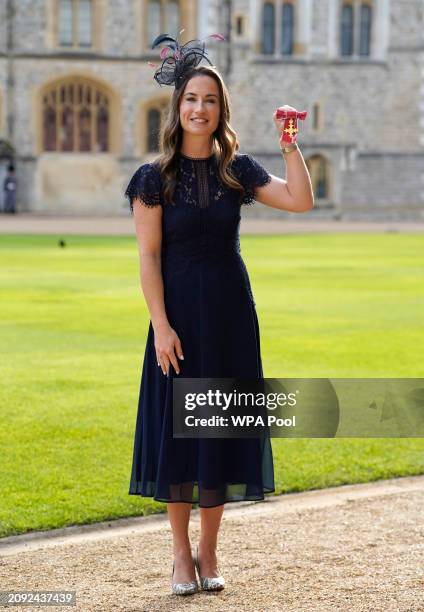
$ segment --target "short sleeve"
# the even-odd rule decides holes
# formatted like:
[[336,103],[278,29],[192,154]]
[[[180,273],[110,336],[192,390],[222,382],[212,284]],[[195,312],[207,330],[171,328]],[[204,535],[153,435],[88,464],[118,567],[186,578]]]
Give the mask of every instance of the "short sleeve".
[[249,205],[254,203],[255,198],[255,189],[265,185],[271,181],[271,176],[265,168],[249,154],[241,154],[236,157],[235,173],[237,178],[243,186],[246,192],[244,196],[241,200],[241,204],[245,204]]
[[129,200],[131,212],[133,212],[133,202],[134,198],[140,198],[146,206],[151,207],[161,205],[162,201],[161,194],[161,181],[159,169],[152,163],[147,163],[139,167],[132,177],[125,191],[125,195]]

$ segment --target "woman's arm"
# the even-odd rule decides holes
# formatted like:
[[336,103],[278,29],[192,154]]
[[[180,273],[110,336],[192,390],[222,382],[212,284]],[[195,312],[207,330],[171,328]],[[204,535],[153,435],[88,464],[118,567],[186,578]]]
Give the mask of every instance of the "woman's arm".
[[314,198],[312,186],[309,173],[300,149],[284,154],[286,164],[286,180],[271,175],[271,181],[264,186],[255,188],[255,198],[259,202],[271,207],[292,212],[305,212],[311,210],[314,205]]
[[135,226],[138,246],[140,265],[140,277],[141,287],[149,310],[153,328],[163,323],[168,323],[165,309],[163,283],[161,268],[162,220],[162,206],[149,207],[145,205],[138,199],[133,199],[133,206]]
[[171,362],[175,370],[179,375],[179,365],[175,353],[181,358],[183,358],[181,343],[176,333],[169,324],[165,308],[163,280],[161,266],[162,224],[162,206],[148,207],[136,197],[133,201],[133,208],[140,262],[140,278],[142,290],[149,310],[155,338],[155,346],[158,363],[162,368],[163,373],[168,375]]
[[[309,173],[300,149],[297,149],[288,153],[284,153],[284,157],[286,165],[286,180],[271,175],[271,181],[266,185],[255,190],[255,198],[260,202],[271,207],[292,212],[305,212],[311,210],[314,205],[314,199],[313,190]],[[276,129],[280,139],[284,126],[284,119],[277,118],[277,111],[275,111],[273,118]],[[296,111],[293,107],[286,105],[280,108]]]

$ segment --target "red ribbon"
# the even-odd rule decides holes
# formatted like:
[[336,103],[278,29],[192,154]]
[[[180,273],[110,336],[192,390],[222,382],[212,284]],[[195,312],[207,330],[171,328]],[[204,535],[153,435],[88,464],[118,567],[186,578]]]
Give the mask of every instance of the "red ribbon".
[[280,144],[287,143],[292,143],[296,142],[298,131],[298,127],[297,120],[305,120],[307,113],[306,111],[299,112],[295,110],[286,109],[281,107],[277,109],[276,114],[276,119],[284,119],[284,123],[283,128],[280,139]]

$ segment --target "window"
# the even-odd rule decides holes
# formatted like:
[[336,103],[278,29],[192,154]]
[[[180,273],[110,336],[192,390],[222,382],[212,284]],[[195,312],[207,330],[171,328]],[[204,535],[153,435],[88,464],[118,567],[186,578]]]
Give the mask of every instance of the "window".
[[42,96],[42,147],[44,151],[71,152],[106,152],[110,150],[110,107],[108,95],[96,85],[84,79],[76,78],[49,86]]
[[281,53],[284,55],[291,55],[293,52],[294,21],[294,5],[290,2],[284,2],[282,10],[282,21],[281,28],[282,32],[281,43]]
[[73,29],[72,0],[60,0],[59,19],[59,41],[60,45],[65,46],[72,46],[73,42]]
[[275,30],[275,17],[274,4],[268,2],[263,5],[263,21],[262,44],[262,54],[274,54]]
[[[3,117],[2,98],[2,93],[0,89],[0,140],[2,135],[3,129]],[[1,148],[1,139],[0,141],[0,150]]]
[[320,155],[314,155],[305,160],[305,162],[310,174],[314,196],[317,200],[322,199],[329,199],[327,163],[324,157]]
[[168,100],[164,100],[160,101],[156,101],[154,104],[150,103],[147,109],[145,121],[146,125],[145,134],[146,132],[145,149],[147,153],[152,153],[159,152],[160,148],[160,132],[162,124],[164,120],[166,111],[168,107]]
[[167,22],[168,20],[166,31],[171,33],[171,37],[173,35],[178,36],[180,30],[180,26],[179,5],[178,0],[171,0],[168,2],[167,13]]
[[149,109],[147,117],[147,152],[159,152],[159,141],[160,129],[161,115],[160,110],[156,109]]
[[342,8],[341,27],[341,56],[347,56],[352,55],[353,51],[353,6],[350,4],[344,4]]
[[322,120],[321,119],[321,107],[319,103],[315,103],[313,104],[312,113],[312,130],[317,131],[321,129]]
[[344,2],[341,8],[340,51],[341,56],[350,56],[354,55],[365,56],[370,56],[372,21],[372,7],[370,2],[358,2],[358,0],[352,0],[349,2]]
[[371,6],[366,4],[361,4],[360,23],[360,42],[359,55],[366,56],[370,55],[370,49],[371,27]]
[[160,0],[149,0],[148,7],[148,17],[147,21],[148,25],[148,42],[150,46],[153,41],[161,32],[161,5]]
[[165,32],[169,34],[173,37],[179,37],[179,33],[181,29],[180,20],[180,2],[177,0],[147,0],[147,46],[150,47],[152,42],[160,33]]
[[59,0],[58,23],[58,42],[61,47],[83,47],[88,48],[92,47],[93,40],[93,4],[92,0]]
[[273,2],[264,2],[262,9],[262,30],[261,53],[266,54],[273,55],[276,49],[280,55],[292,55],[294,47],[295,17],[295,5],[293,0],[287,0],[283,2],[281,0]]
[[243,16],[237,16],[236,19],[236,32],[237,36],[243,36],[244,32],[244,25]]

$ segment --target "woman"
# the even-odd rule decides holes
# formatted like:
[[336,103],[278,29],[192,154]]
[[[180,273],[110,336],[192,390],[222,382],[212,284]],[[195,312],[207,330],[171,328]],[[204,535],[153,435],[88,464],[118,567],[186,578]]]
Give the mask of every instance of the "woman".
[[[161,133],[161,154],[155,162],[142,165],[133,176],[126,190],[134,216],[139,250],[142,288],[151,317],[143,365],[129,494],[147,496],[166,503],[173,534],[174,561],[172,593],[185,595],[197,592],[196,567],[203,590],[221,590],[225,583],[218,570],[216,553],[218,532],[225,502],[264,499],[264,494],[275,490],[270,439],[173,439],[172,382],[173,377],[263,378],[257,315],[247,271],[240,253],[238,232],[241,204],[251,204],[254,198],[271,207],[297,212],[309,210],[313,204],[311,184],[303,158],[296,145],[287,156],[288,181],[272,176],[249,155],[239,155],[237,137],[230,124],[229,94],[217,69],[197,65],[206,55],[195,40],[181,48],[174,40],[172,60],[154,74],[157,82],[175,85],[169,112]],[[201,535],[196,554],[192,552],[188,531],[192,503],[200,505]],[[281,122],[274,118],[277,128],[281,132]]]

